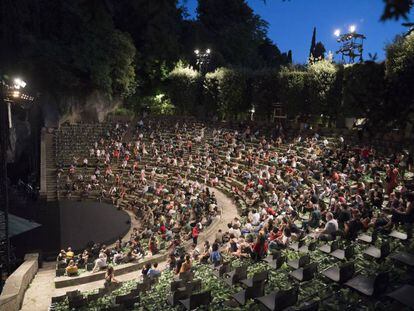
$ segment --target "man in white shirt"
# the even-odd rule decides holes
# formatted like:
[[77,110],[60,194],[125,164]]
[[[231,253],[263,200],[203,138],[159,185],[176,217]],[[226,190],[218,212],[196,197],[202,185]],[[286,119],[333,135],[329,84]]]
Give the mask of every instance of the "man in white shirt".
[[95,265],[92,272],[96,272],[103,269],[107,267],[107,255],[106,257],[105,253],[101,252],[98,259],[96,259],[95,264]]
[[251,222],[253,226],[258,226],[260,223],[260,214],[256,211],[258,210],[254,210],[252,216],[252,220]]
[[324,240],[331,240],[333,239],[333,235],[338,231],[338,224],[337,220],[333,218],[333,214],[330,212],[329,211],[326,215],[326,217],[327,221],[323,230],[319,233],[318,238]]
[[240,229],[235,226],[231,226],[231,224],[229,224],[229,229],[228,231],[229,235],[233,234],[236,239],[237,237],[237,239],[241,236],[241,232]]

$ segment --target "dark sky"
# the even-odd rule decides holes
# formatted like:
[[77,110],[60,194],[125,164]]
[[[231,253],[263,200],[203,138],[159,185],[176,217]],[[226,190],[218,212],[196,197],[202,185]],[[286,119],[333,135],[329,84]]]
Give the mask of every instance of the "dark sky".
[[[367,39],[364,43],[364,57],[368,59],[368,53],[378,53],[378,60],[383,60],[385,56],[384,49],[385,45],[393,40],[396,35],[403,32],[407,29],[400,24],[404,21],[393,21],[381,22],[380,17],[384,8],[383,0],[292,0],[288,1],[276,0],[267,0],[266,4],[260,0],[248,0],[249,5],[265,20],[269,23],[269,36],[278,46],[283,51],[292,50],[294,62],[299,63],[305,63],[308,57],[313,28],[317,26],[317,41],[322,41],[327,50],[335,51],[339,48],[333,33],[337,28],[345,30],[352,24],[356,25],[357,31],[366,35]],[[187,0],[186,5],[191,16],[195,16],[195,11],[197,4],[197,0]],[[335,54],[335,60],[339,58]]]

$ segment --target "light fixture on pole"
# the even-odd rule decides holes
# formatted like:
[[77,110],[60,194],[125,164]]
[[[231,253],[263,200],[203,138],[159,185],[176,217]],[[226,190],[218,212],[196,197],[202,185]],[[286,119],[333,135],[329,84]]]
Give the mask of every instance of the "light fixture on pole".
[[196,56],[196,65],[197,65],[199,70],[201,73],[205,73],[208,69],[208,66],[210,62],[211,54],[212,50],[208,48],[203,52],[198,49],[194,50],[194,52]]
[[255,106],[253,104],[251,108],[249,111],[251,115],[250,116],[250,120],[253,121],[254,119],[255,110]]
[[354,63],[355,59],[359,57],[359,61],[362,62],[363,60],[363,43],[364,39],[366,39],[365,35],[357,33],[356,30],[357,29],[356,25],[350,25],[348,29],[348,33],[344,33],[342,34],[340,29],[335,29],[334,34],[337,38],[337,42],[341,44],[341,45],[338,51],[336,51],[336,54],[341,54],[342,60],[345,64],[347,58],[349,63]]
[[11,81],[5,77],[4,79],[0,75],[0,270],[10,272],[11,256],[11,252],[9,234],[9,207],[7,163],[7,151],[9,148],[9,131],[12,126],[11,111],[11,103],[24,103],[28,101],[33,101],[34,98],[21,92],[21,89],[25,88],[26,84],[22,79],[18,78]]

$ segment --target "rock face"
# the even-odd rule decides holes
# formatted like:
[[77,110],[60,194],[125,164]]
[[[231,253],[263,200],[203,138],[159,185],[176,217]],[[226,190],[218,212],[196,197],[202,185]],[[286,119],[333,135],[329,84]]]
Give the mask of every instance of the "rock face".
[[16,118],[13,118],[13,127],[9,131],[9,147],[7,151],[7,159],[9,163],[14,162],[17,160],[26,148],[30,148],[30,143],[29,141],[31,133],[30,125],[27,120],[20,120]]
[[56,127],[65,122],[75,123],[78,122],[91,123],[104,121],[107,115],[115,109],[122,103],[120,98],[111,99],[95,90],[89,95],[82,98],[73,96],[68,96],[57,99],[48,94],[43,94],[39,96],[33,104],[27,107],[13,107],[12,112],[13,126],[10,130],[8,154],[7,153],[8,163],[20,163],[20,161],[27,162],[26,158],[22,158],[22,154],[27,153],[33,157],[33,162],[37,157],[38,147],[40,136],[40,130],[42,126],[49,127]]
[[45,96],[41,99],[45,124],[46,127],[56,127],[60,124],[66,122],[72,123],[83,122],[102,122],[110,112],[111,112],[121,104],[121,99],[117,98],[111,99],[97,91],[95,91],[83,98],[78,98],[73,96],[67,97],[63,97],[59,100],[55,100],[49,96]]

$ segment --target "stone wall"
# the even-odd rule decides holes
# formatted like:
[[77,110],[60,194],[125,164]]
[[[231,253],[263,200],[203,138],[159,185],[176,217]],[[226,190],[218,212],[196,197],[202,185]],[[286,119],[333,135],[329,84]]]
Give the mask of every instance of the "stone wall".
[[18,269],[13,272],[6,281],[5,285],[2,292],[0,296],[0,310],[5,311],[15,311],[19,310],[23,300],[25,292],[38,270],[38,264],[39,254],[27,254],[24,259],[25,261],[20,265]]
[[40,189],[39,194],[41,198],[46,198],[47,196],[47,187],[46,176],[47,172],[46,165],[46,145],[45,136],[46,128],[42,128],[41,132],[40,141]]

